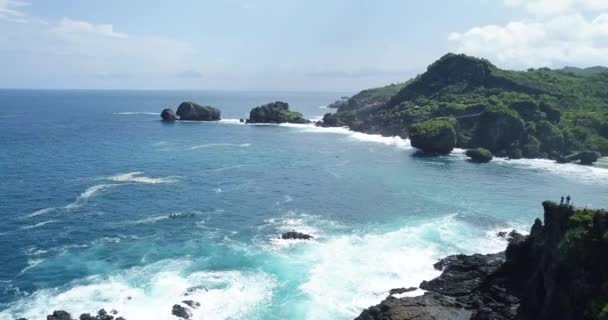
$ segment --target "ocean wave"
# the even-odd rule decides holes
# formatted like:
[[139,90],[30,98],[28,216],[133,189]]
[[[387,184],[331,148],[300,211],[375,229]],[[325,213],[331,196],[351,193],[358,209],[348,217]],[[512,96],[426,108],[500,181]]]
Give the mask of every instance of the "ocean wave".
[[[504,249],[507,243],[504,239],[496,237],[495,231],[489,232],[457,219],[455,213],[423,223],[414,221],[396,230],[367,229],[338,234],[321,219],[314,223],[314,217],[282,217],[275,220],[269,219],[269,223],[279,226],[284,230],[292,228],[307,233],[321,235],[322,239],[301,247],[300,250],[290,250],[288,246],[282,250],[287,252],[290,261],[297,265],[306,265],[311,275],[298,287],[309,298],[302,307],[305,319],[351,319],[357,316],[363,309],[376,304],[386,298],[390,289],[398,287],[416,287],[424,280],[432,279],[441,273],[432,267],[437,260],[451,254],[461,253],[470,254],[474,251],[482,253],[496,252]],[[418,290],[407,295],[422,295],[422,290]]]
[[240,119],[223,119],[219,120],[220,123],[233,124],[245,124],[245,122],[241,122]]
[[[65,287],[39,290],[15,303],[10,308],[0,312],[0,319],[11,319],[15,316],[33,319],[45,319],[50,310],[63,309],[73,314],[90,313],[101,308],[118,310],[120,316],[130,319],[162,320],[171,318],[172,306],[184,300],[192,300],[200,302],[201,306],[193,312],[193,319],[242,319],[251,318],[251,314],[271,303],[273,290],[277,285],[276,279],[267,273],[256,271],[220,271],[210,272],[204,271],[189,273],[188,268],[192,265],[187,261],[169,260],[160,262],[144,267],[135,267],[107,277],[93,276],[76,281]],[[195,289],[186,296],[189,288]]]
[[57,209],[56,207],[52,207],[48,208],[40,209],[30,214],[26,215],[27,218],[29,218],[45,214],[53,211]]
[[608,183],[608,169],[606,168],[594,166],[589,166],[571,163],[563,164],[557,163],[556,161],[547,159],[517,159],[511,160],[504,158],[494,158],[493,162],[500,165],[513,167],[521,169],[529,169],[561,176],[586,183],[599,183],[604,184]]
[[119,185],[117,184],[99,184],[101,185],[96,185],[88,188],[82,193],[80,195],[75,201],[69,204],[64,207],[65,209],[70,210],[75,209],[80,207],[99,192],[110,188]]
[[126,182],[135,183],[150,184],[173,183],[177,182],[178,176],[172,176],[156,178],[152,177],[143,176],[143,172],[137,171],[136,172],[132,172],[114,175],[107,178],[109,180],[116,182]]
[[238,144],[226,143],[214,143],[212,144],[208,144],[191,147],[192,150],[205,148],[218,147],[249,147],[252,145],[249,143]]
[[153,115],[158,116],[161,114],[158,112],[114,112],[113,115]]
[[47,221],[41,222],[36,224],[24,226],[20,227],[21,230],[27,230],[44,226],[45,225],[52,223],[55,223],[59,221],[55,220],[49,220]]
[[45,259],[29,259],[28,261],[28,265],[19,272],[19,275],[22,275],[28,271],[34,268],[45,261]]

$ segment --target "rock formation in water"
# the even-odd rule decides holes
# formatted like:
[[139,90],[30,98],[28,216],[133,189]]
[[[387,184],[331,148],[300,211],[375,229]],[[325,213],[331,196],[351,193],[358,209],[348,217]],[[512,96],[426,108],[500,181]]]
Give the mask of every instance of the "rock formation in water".
[[297,240],[309,240],[314,238],[310,235],[294,231],[289,231],[291,232],[286,232],[281,235],[281,238],[284,240],[290,240],[288,239]]
[[415,320],[469,319],[475,320],[488,319],[504,320],[509,319],[529,320],[578,319],[608,319],[608,212],[601,210],[577,209],[567,205],[560,205],[548,201],[543,203],[544,211],[544,224],[537,218],[528,236],[511,233],[506,251],[487,255],[456,255],[440,260],[434,267],[444,272],[438,278],[420,283],[420,288],[428,291],[423,296],[398,298],[390,296],[379,304],[363,311],[358,320]]
[[[325,114],[322,126],[346,126],[355,131],[407,138],[419,138],[419,125],[436,119],[447,118],[455,119],[454,129],[456,138],[455,147],[464,149],[485,148],[496,156],[514,158],[544,158],[555,159],[584,150],[594,151],[604,156],[608,155],[608,99],[601,91],[608,86],[607,73],[585,76],[544,68],[520,72],[499,69],[488,61],[464,55],[447,54],[429,66],[426,72],[405,83],[362,91],[337,105],[337,112]],[[454,142],[451,133],[433,137],[442,141],[431,142],[425,139],[419,146],[425,151],[437,149],[435,145],[450,145]],[[592,156],[581,163],[593,162]],[[441,147],[442,152],[432,152],[439,154],[450,148]]]
[[210,106],[204,106],[197,104],[193,102],[182,102],[179,106],[176,113],[180,120],[203,121],[216,121],[220,120],[221,110],[217,109]]
[[310,123],[310,120],[304,119],[301,113],[289,110],[289,104],[284,102],[277,101],[253,108],[250,112],[250,116],[246,123],[288,123],[305,124]]
[[456,133],[454,127],[455,123],[455,119],[451,118],[437,118],[413,125],[410,130],[410,135],[411,145],[427,153],[448,154],[452,151],[456,144]]
[[161,113],[161,118],[165,121],[173,121],[178,120],[178,118],[174,111],[170,108],[165,108]]
[[[103,309],[98,311],[97,315],[90,315],[89,313],[85,313],[80,315],[79,320],[127,320],[122,317],[115,317],[118,313],[117,311],[113,310],[108,313]],[[47,320],[77,320],[72,318],[71,314],[65,311],[61,310],[55,310],[52,314],[47,316]],[[24,318],[19,319],[20,320],[28,320]]]
[[478,148],[474,149],[470,149],[465,153],[467,157],[471,158],[471,161],[481,163],[485,163],[489,162],[493,159],[493,155],[492,154],[489,150],[482,148]]

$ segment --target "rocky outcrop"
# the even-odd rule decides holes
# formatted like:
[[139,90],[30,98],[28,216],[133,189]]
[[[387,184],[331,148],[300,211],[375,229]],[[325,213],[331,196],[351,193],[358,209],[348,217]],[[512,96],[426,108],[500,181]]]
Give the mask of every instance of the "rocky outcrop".
[[161,112],[161,118],[165,121],[173,121],[178,120],[178,118],[174,111],[168,107]]
[[289,110],[289,104],[284,102],[277,101],[275,102],[253,108],[250,112],[250,116],[246,123],[290,123],[303,124],[310,123],[310,121],[304,118],[301,113]]
[[591,165],[597,161],[601,156],[601,154],[597,152],[591,151],[584,151],[569,156],[561,157],[557,159],[557,162],[562,163],[566,163],[578,161],[581,163],[579,164],[587,165]]
[[[113,310],[108,313],[105,309],[102,309],[97,312],[97,315],[93,315],[86,313],[80,315],[79,320],[127,320],[122,317],[115,317],[118,313],[117,311]],[[71,314],[65,311],[61,310],[55,310],[52,314],[47,316],[47,320],[77,320],[72,318]],[[19,320],[26,320],[28,319],[22,318]]]
[[470,149],[465,153],[467,157],[471,158],[471,161],[481,163],[485,163],[489,162],[493,159],[493,155],[492,154],[489,150],[482,148],[478,148],[474,149]]
[[452,151],[456,144],[455,120],[452,118],[437,118],[414,125],[410,128],[410,137],[411,145],[427,153],[448,154]]
[[210,106],[204,106],[197,104],[193,102],[182,102],[178,108],[176,113],[180,120],[203,121],[216,121],[220,120],[221,113],[219,109],[214,108]]
[[459,255],[447,257],[434,265],[443,271],[442,275],[430,281],[425,281],[419,286],[426,291],[423,296],[398,298],[390,296],[378,305],[365,310],[357,319],[361,320],[454,319],[497,319],[539,320],[560,319],[608,319],[608,231],[608,213],[601,210],[576,209],[568,205],[561,205],[551,202],[544,202],[544,226],[540,219],[536,220],[528,237],[513,232],[509,234],[509,244],[505,252],[487,255]]
[[192,315],[192,312],[186,308],[178,304],[175,304],[172,308],[172,315],[173,315],[179,318],[186,319],[190,319]]
[[284,240],[310,240],[314,238],[310,235],[294,231],[290,231],[282,234],[281,237]]

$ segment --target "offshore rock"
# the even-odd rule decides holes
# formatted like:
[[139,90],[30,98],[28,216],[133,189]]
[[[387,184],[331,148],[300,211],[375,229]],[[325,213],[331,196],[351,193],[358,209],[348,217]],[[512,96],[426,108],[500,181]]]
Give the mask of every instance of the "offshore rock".
[[314,238],[310,235],[294,231],[290,231],[290,232],[283,233],[281,237],[284,240],[292,239],[301,240],[309,240]]
[[452,151],[456,144],[457,139],[454,127],[456,122],[454,118],[437,118],[414,125],[410,128],[410,137],[411,145],[427,153],[448,154]]
[[186,319],[190,319],[190,318],[192,315],[191,311],[182,306],[175,304],[172,308],[172,315],[173,315],[179,318]]
[[161,113],[161,118],[165,121],[173,121],[178,120],[178,118],[174,111],[172,109],[168,108],[164,109],[163,109]]
[[182,102],[178,108],[176,113],[180,118],[180,120],[205,121],[219,121],[221,113],[219,109],[214,108],[210,106],[204,106],[197,104],[193,102]]
[[492,154],[489,150],[482,148],[477,148],[475,149],[470,149],[466,151],[466,156],[472,159],[471,160],[471,161],[481,163],[485,163],[489,162],[493,159],[493,155]]
[[310,120],[303,118],[301,113],[289,110],[289,104],[281,101],[277,101],[253,108],[250,112],[250,116],[246,123],[285,123],[306,124],[310,123]]

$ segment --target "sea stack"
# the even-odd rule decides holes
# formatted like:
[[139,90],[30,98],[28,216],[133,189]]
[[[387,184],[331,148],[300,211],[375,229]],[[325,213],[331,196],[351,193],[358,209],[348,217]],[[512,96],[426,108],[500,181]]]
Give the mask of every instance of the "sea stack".
[[161,118],[165,121],[173,121],[178,120],[178,118],[174,111],[170,108],[165,108],[161,113]]
[[256,107],[251,110],[249,120],[248,118],[247,123],[290,123],[305,124],[310,123],[310,120],[303,118],[301,113],[289,110],[289,104],[281,101],[277,101]]
[[221,112],[219,109],[214,108],[210,106],[203,106],[193,102],[182,102],[178,108],[176,113],[180,120],[203,121],[219,121]]

